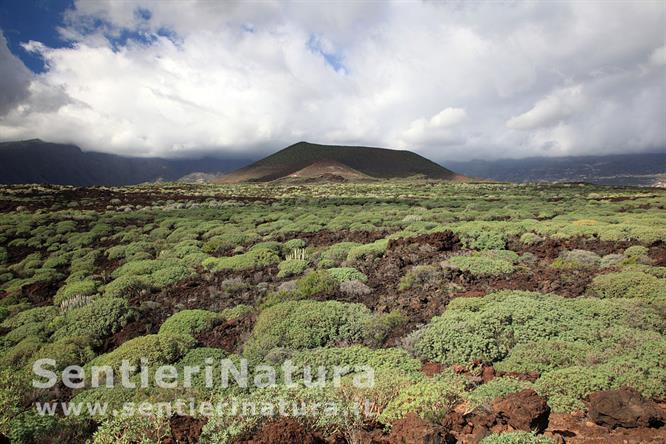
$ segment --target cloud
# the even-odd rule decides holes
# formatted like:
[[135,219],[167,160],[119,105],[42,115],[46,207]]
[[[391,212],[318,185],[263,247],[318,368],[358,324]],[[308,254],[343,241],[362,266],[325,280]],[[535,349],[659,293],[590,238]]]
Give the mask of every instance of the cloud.
[[76,2],[59,28],[68,45],[52,48],[38,42],[26,42],[23,47],[45,59],[47,71],[33,76],[0,43],[1,68],[10,70],[1,82],[13,80],[16,87],[0,89],[13,95],[0,101],[0,139],[40,137],[47,140],[78,143],[84,148],[131,155],[179,156],[206,153],[265,153],[299,140],[409,148],[437,159],[650,151],[666,149],[666,96],[663,30],[666,26],[666,6],[662,1],[618,2],[608,5],[586,2],[455,3],[451,2],[350,2],[325,5],[288,2],[193,2],[186,4],[144,0]]
[[656,66],[662,66],[666,65],[666,44],[656,49],[650,54],[650,63]]
[[9,49],[4,35],[0,30],[0,116],[4,115],[10,110],[27,98],[29,94],[28,89],[31,76],[30,72],[17,57],[12,54]]
[[560,122],[582,110],[586,102],[581,85],[576,85],[578,86],[561,89],[541,99],[528,111],[507,121],[507,127],[511,129],[522,130],[528,130],[553,125]]
[[438,143],[444,145],[460,142],[460,137],[456,138],[455,133],[449,129],[461,123],[466,119],[467,115],[465,109],[448,107],[428,119],[421,118],[413,121],[408,128],[402,135],[401,146],[407,146],[411,144],[428,143]]

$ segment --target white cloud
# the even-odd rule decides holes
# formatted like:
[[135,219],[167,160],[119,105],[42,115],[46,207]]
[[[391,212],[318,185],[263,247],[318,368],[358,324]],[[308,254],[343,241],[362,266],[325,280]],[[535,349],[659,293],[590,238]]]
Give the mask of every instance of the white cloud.
[[651,54],[650,59],[650,63],[656,66],[662,66],[666,65],[666,44],[660,47],[655,49]]
[[414,120],[409,126],[407,130],[403,132],[399,145],[404,146],[423,143],[437,143],[445,145],[461,141],[451,129],[453,127],[463,122],[467,116],[465,109],[448,107],[433,116],[429,119],[422,118]]
[[0,118],[0,139],[35,138],[78,143],[85,148],[125,154],[175,156],[190,152],[268,152],[299,140],[410,148],[438,159],[455,158],[569,154],[654,150],[666,148],[666,87],[663,76],[666,6],[662,1],[614,2],[611,6],[588,2],[451,3],[369,2],[310,4],[283,2],[165,2],[146,0],[76,2],[76,8],[68,12],[60,32],[72,45],[51,49],[38,42],[25,43],[25,48],[44,57],[48,71],[32,77],[0,44],[0,70],[8,70],[24,82],[23,94],[5,102],[5,115]]
[[556,124],[560,122],[582,110],[586,102],[581,85],[560,89],[538,101],[530,110],[518,116],[510,118],[507,122],[507,127],[511,129],[524,130],[528,130]]

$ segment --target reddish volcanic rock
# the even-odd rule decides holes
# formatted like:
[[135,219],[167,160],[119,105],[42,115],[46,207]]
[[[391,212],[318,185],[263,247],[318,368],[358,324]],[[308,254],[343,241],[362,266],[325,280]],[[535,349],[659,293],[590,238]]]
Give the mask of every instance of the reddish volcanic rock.
[[612,390],[592,393],[589,397],[590,406],[588,412],[589,417],[597,424],[611,428],[622,427],[627,428],[646,427],[662,425],[666,418],[663,411],[652,401],[644,399],[640,394],[634,390]]
[[548,418],[550,410],[545,400],[541,397],[532,389],[527,389],[516,393],[511,393],[496,399],[493,403],[493,410],[496,416],[498,423],[505,423],[518,430],[530,431],[534,430],[541,431],[545,429],[548,423]]

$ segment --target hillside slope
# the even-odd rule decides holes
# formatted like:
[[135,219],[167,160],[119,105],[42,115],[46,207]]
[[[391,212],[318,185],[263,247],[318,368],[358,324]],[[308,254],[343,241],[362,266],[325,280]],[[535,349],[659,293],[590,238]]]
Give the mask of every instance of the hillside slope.
[[446,164],[462,174],[502,181],[515,182],[586,182],[604,185],[625,185],[654,186],[663,182],[666,175],[666,153],[639,153],[597,156],[539,157],[516,159],[457,161],[450,161]]
[[233,172],[223,177],[220,182],[266,182],[286,177],[317,163],[324,162],[331,162],[348,167],[352,170],[372,178],[402,178],[419,175],[432,179],[452,180],[460,177],[453,172],[413,152],[369,147],[324,145],[302,142],[298,142],[250,165]]
[[105,185],[127,185],[160,180],[173,181],[193,172],[216,173],[232,170],[249,162],[241,159],[214,159],[208,158],[192,160],[181,159],[135,158],[95,152],[83,152],[78,146],[45,142],[37,139],[31,140],[0,143],[0,184],[41,183],[84,186]]

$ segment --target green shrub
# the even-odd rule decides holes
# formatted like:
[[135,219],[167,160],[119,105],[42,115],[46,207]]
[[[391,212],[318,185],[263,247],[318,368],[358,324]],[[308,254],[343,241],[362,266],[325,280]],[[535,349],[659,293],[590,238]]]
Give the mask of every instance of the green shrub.
[[70,264],[70,274],[79,273],[92,274],[95,270],[95,263],[99,254],[99,252],[95,250],[86,252],[83,256],[77,257],[73,257]]
[[22,412],[12,418],[8,428],[9,429],[7,435],[11,443],[20,444],[27,444],[37,442],[48,442],[58,427],[58,418],[55,416],[38,414],[33,408]]
[[109,248],[105,251],[105,255],[106,255],[108,259],[112,260],[121,259],[125,257],[125,255],[126,245],[116,245]]
[[69,365],[83,365],[95,357],[96,355],[91,346],[90,337],[79,336],[77,337],[67,337],[50,344],[46,344],[33,355],[31,361],[27,366],[31,368],[32,363],[38,359],[46,358],[55,359],[57,364],[53,371],[61,371]]
[[44,344],[40,338],[35,336],[28,336],[6,350],[0,357],[0,367],[7,368],[13,368],[18,369],[28,364],[31,360],[34,354],[38,352]]
[[478,256],[455,256],[448,259],[447,264],[452,267],[464,271],[468,272],[474,275],[494,275],[492,276],[511,273],[514,271],[514,267],[512,263],[501,259],[494,259],[490,257],[477,255]]
[[94,434],[91,444],[132,444],[134,443],[145,444],[161,442],[166,439],[170,439],[171,435],[169,420],[166,416],[154,415],[136,415],[132,416],[124,415],[112,416],[104,420]]
[[325,294],[332,293],[336,289],[338,284],[334,277],[330,274],[328,270],[318,270],[316,271],[312,271],[297,280],[296,285],[296,292],[303,298],[307,298],[319,294]]
[[514,432],[510,432],[494,433],[482,439],[480,444],[555,444],[555,441],[548,437],[542,435],[538,436],[530,432],[516,431]]
[[223,319],[230,320],[234,320],[248,315],[254,311],[253,307],[244,304],[240,304],[230,308],[224,309],[221,313]]
[[368,279],[366,275],[354,268],[350,267],[341,267],[339,268],[330,268],[326,270],[337,283],[340,284],[347,281],[356,280],[366,283]]
[[338,264],[346,259],[351,249],[357,247],[361,246],[361,244],[354,242],[340,242],[332,245],[323,251],[320,256],[322,260],[327,260],[334,264]]
[[372,367],[375,371],[389,369],[399,370],[420,377],[421,362],[411,356],[404,350],[395,348],[373,349],[358,345],[353,345],[348,347],[329,347],[298,351],[289,357],[294,366],[301,368],[305,366],[309,366],[314,369],[321,367],[327,368],[327,372],[331,372],[333,367],[349,367],[351,373],[355,367],[368,366]]
[[307,244],[304,240],[300,239],[292,239],[290,240],[285,242],[284,245],[284,251],[288,251],[287,252],[291,251],[295,249],[300,249],[305,248]]
[[53,300],[54,305],[59,305],[64,301],[66,301],[74,297],[83,296],[90,296],[96,293],[99,284],[92,279],[83,279],[85,280],[76,281],[68,283],[59,288]]
[[111,352],[101,355],[89,362],[88,367],[93,366],[110,366],[114,369],[119,369],[124,360],[128,361],[130,365],[134,365],[139,366],[144,358],[147,365],[162,365],[174,363],[180,359],[190,349],[194,346],[194,340],[190,337],[186,336],[161,333],[142,336],[127,341]]
[[468,222],[452,229],[459,237],[463,245],[467,248],[475,250],[483,250],[504,249],[506,245],[506,233],[501,231],[501,227],[494,224],[479,222]]
[[269,292],[261,301],[260,307],[262,310],[284,302],[291,301],[296,301],[305,299],[309,298],[307,296],[297,291],[288,291],[280,290],[273,292]]
[[463,401],[465,395],[466,381],[464,377],[455,374],[449,369],[432,378],[427,378],[401,390],[398,396],[390,402],[378,418],[381,423],[389,425],[394,421],[402,418],[408,413],[412,412],[427,420],[438,422],[459,403]]
[[318,302],[305,300],[285,302],[268,308],[261,312],[254,327],[252,334],[245,345],[244,354],[250,358],[261,358],[274,348],[281,347],[298,350],[331,345],[341,341],[346,341],[350,343],[358,342],[362,339],[364,327],[372,315],[365,306],[358,304],[348,304],[335,301]]
[[212,358],[215,363],[219,363],[219,361],[225,358],[227,354],[223,349],[204,347],[190,349],[176,364],[183,367],[188,366],[202,366],[206,365],[206,359]]
[[543,238],[534,233],[528,232],[529,233],[525,233],[520,237],[520,241],[524,244],[529,245],[534,245],[538,243],[543,241]]
[[242,233],[238,231],[228,231],[230,232],[211,237],[203,244],[202,249],[203,253],[214,254],[243,245],[256,239],[256,232],[253,236],[251,233]]
[[622,265],[625,259],[624,255],[618,254],[609,254],[602,257],[599,266],[602,268],[607,268],[616,267]]
[[51,320],[57,315],[58,311],[54,306],[45,306],[43,307],[37,307],[22,311],[2,322],[1,326],[10,329],[15,329],[28,324],[49,322]]
[[519,262],[520,256],[516,252],[509,250],[495,249],[490,250],[484,250],[480,252],[473,254],[494,259],[501,260],[515,264]]
[[44,261],[43,268],[62,268],[69,264],[70,260],[69,255],[65,254],[52,254]]
[[273,252],[278,255],[282,254],[282,243],[275,241],[266,241],[257,243],[250,248],[250,251],[262,249],[269,250]]
[[649,255],[649,248],[639,245],[635,245],[627,248],[624,252],[624,256],[631,259],[636,259],[645,257]]
[[566,251],[562,251],[559,256],[559,257],[554,260],[551,266],[558,269],[575,269],[596,268],[600,266],[601,262],[601,257],[595,253],[590,251],[575,249],[577,250]]
[[307,269],[309,263],[307,260],[293,259],[289,259],[283,261],[279,263],[278,268],[279,269],[278,278],[283,278],[301,274]]
[[367,345],[374,346],[381,346],[390,333],[395,329],[402,326],[407,322],[407,318],[398,310],[394,310],[389,313],[377,314],[369,319],[364,327],[364,341]]
[[352,247],[349,251],[347,257],[347,261],[352,262],[367,258],[371,258],[381,256],[385,253],[388,245],[388,239],[381,239],[372,243],[360,245],[361,246]]
[[195,336],[199,333],[209,330],[224,319],[221,314],[201,309],[195,309],[191,310],[184,310],[174,314],[164,321],[159,330],[159,334],[169,334],[178,335]]
[[581,401],[592,392],[616,388],[613,383],[613,374],[596,368],[574,366],[545,373],[535,382],[535,388],[538,393],[548,398],[548,404],[554,412],[571,412],[585,410],[585,404]]
[[214,271],[230,270],[235,271],[240,271],[250,269],[260,269],[280,262],[279,256],[272,251],[267,249],[260,248],[244,253],[229,257],[215,258],[209,258],[203,261],[202,265]]
[[133,275],[137,276],[150,274],[160,269],[162,265],[161,261],[150,259],[145,259],[141,260],[131,261],[120,266],[112,272],[112,277],[117,278],[122,276]]
[[532,383],[512,378],[504,377],[498,377],[477,387],[466,395],[471,408],[475,408],[483,406],[489,408],[493,400],[499,397],[512,393],[518,392],[528,388],[532,388]]
[[54,320],[54,324],[56,329],[52,336],[53,340],[57,340],[69,337],[84,336],[99,340],[109,336],[118,331],[132,318],[133,314],[126,300],[118,298],[112,298],[102,297],[93,300],[85,306],[68,311],[62,316]]
[[105,285],[103,291],[104,296],[114,298],[126,298],[128,299],[135,295],[139,294],[142,290],[150,288],[150,286],[145,276],[124,275],[117,278]]
[[596,276],[593,280],[591,286],[592,291],[598,296],[604,298],[649,298],[666,296],[666,280],[641,272],[623,271],[624,272],[610,273]]
[[[598,367],[600,371],[612,374],[614,384],[618,387],[631,387],[637,390],[644,396],[648,398],[661,398],[666,396],[666,368],[663,363],[666,362],[666,340],[663,336],[657,339],[646,341],[641,344],[630,347],[623,344],[618,344],[622,351],[619,355],[611,357],[608,361]],[[613,345],[617,344],[613,340]]]
[[551,340],[542,340],[520,344],[516,345],[505,359],[495,364],[495,368],[500,371],[525,373],[535,371],[542,373],[544,372],[567,367],[584,364],[589,354],[593,352],[592,346],[585,342],[573,341],[565,341],[553,339]]
[[194,275],[194,274],[187,266],[177,264],[158,269],[151,273],[147,280],[150,286],[159,289],[161,289],[177,283],[186,279]]
[[481,299],[462,298],[454,299],[441,316],[433,318],[416,344],[417,352],[427,359],[447,364],[468,363],[476,359],[495,361],[503,360],[516,345],[545,340],[581,341],[590,343],[600,341],[600,333],[623,327],[634,329],[639,333],[643,330],[664,331],[666,320],[658,305],[625,299],[607,300],[592,298],[568,299],[557,296],[515,291],[494,293]]

